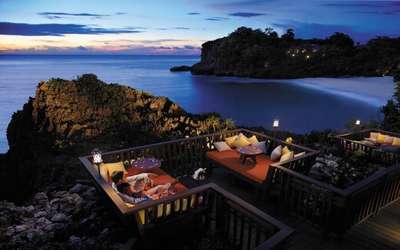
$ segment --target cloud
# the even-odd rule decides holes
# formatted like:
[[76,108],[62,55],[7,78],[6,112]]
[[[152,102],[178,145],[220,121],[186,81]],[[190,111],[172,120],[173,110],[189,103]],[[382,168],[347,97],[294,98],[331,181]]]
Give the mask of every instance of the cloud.
[[355,13],[365,14],[388,15],[395,15],[400,13],[400,1],[347,1],[345,2],[336,2],[326,3],[322,4],[322,6],[339,9],[345,9],[350,10],[346,12]]
[[116,12],[115,15],[126,15],[128,13],[124,12]]
[[336,32],[341,32],[345,33],[349,35],[356,41],[361,42],[365,42],[372,38],[373,38],[379,35],[384,35],[393,36],[393,34],[383,34],[371,33],[360,31],[358,27],[343,25],[330,24],[312,23],[308,23],[295,21],[291,20],[289,20],[279,23],[273,23],[273,26],[285,30],[289,28],[293,28],[297,37],[308,39],[315,38],[325,38],[330,36]]
[[190,30],[190,28],[186,27],[175,27],[172,29],[181,30]]
[[229,16],[242,17],[249,18],[259,16],[266,15],[262,13],[248,12],[233,12],[235,13],[230,13]]
[[229,20],[229,18],[223,17],[212,17],[208,18],[205,18],[205,20],[210,21],[224,21]]
[[77,49],[82,51],[86,51],[89,49],[83,46],[78,46]]
[[269,4],[272,2],[276,2],[276,0],[268,0],[270,1],[262,0],[239,0],[235,1],[229,1],[220,3],[212,4],[212,6],[219,8],[225,9],[228,8],[246,8],[250,6],[264,5]]
[[40,24],[18,23],[4,22],[0,22],[0,34],[5,35],[11,35],[34,36],[62,36],[66,34],[109,34],[132,33],[137,33],[144,32],[139,30],[131,29],[121,29],[101,28],[97,28],[85,25],[75,24]]
[[[101,18],[111,16],[107,14],[103,14],[85,13],[76,13],[58,12],[38,12],[40,13],[36,13],[39,15],[49,19],[56,19],[68,17],[86,17]],[[121,13],[123,12],[118,12]],[[116,15],[118,15],[117,13]]]
[[191,12],[187,13],[187,15],[200,15],[200,13],[198,12]]

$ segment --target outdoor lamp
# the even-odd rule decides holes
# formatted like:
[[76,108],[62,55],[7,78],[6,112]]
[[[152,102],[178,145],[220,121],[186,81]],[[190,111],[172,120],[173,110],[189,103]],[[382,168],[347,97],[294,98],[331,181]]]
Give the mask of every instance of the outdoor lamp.
[[276,118],[273,122],[273,128],[278,128],[279,126],[279,120],[277,119]]
[[92,151],[92,160],[93,164],[95,164],[96,165],[98,169],[99,175],[100,177],[100,166],[102,162],[103,164],[102,153],[98,148],[97,150],[97,148]]
[[360,120],[356,120],[355,123],[356,127],[357,126],[361,125],[361,121]]

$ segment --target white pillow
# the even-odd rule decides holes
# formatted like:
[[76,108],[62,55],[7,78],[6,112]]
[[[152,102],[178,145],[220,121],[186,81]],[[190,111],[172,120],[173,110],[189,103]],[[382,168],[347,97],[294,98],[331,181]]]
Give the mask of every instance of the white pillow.
[[266,145],[266,141],[260,141],[262,142],[254,143],[253,145],[262,150],[263,153],[266,153],[267,151]]
[[218,141],[220,142],[214,142],[214,145],[218,152],[219,150],[219,152],[224,151],[231,150],[231,149],[227,143],[223,141]]
[[280,159],[282,152],[282,146],[280,145],[278,146],[271,152],[271,156],[270,157],[272,161],[278,161]]
[[306,152],[301,152],[296,154],[295,153],[294,158],[300,157],[306,154]]

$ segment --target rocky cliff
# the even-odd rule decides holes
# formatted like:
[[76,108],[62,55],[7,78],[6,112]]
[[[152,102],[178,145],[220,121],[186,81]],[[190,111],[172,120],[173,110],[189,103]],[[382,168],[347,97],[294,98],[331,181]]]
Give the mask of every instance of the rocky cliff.
[[315,77],[360,76],[379,76],[391,74],[393,69],[400,64],[400,38],[379,37],[371,40],[366,45],[355,44],[350,37],[342,33],[336,33],[325,39],[296,39],[293,30],[289,30],[280,37],[271,28],[264,31],[241,27],[226,37],[202,44],[201,61],[192,66],[191,73],[196,74],[207,74],[225,76],[232,76],[266,78],[292,78]]
[[160,141],[179,137],[196,135],[226,128],[233,125],[214,114],[204,115],[194,115],[188,113],[167,98],[154,96],[139,90],[116,84],[107,84],[101,81],[94,75],[88,74],[71,81],[60,79],[52,79],[39,83],[34,98],[30,98],[21,111],[16,112],[13,116],[7,131],[7,136],[10,147],[9,152],[0,158],[1,196],[11,200],[18,200],[44,188],[54,188],[72,183],[78,178],[85,178],[85,174],[77,160],[77,156],[87,154],[95,147],[105,150],[114,149]]

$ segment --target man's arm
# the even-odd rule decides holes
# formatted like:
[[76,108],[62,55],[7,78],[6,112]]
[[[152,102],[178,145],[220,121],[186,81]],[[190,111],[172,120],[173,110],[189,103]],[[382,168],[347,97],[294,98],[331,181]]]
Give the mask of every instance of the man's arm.
[[144,179],[148,179],[151,176],[155,177],[159,175],[152,173],[142,173],[137,175],[127,177],[127,181],[129,182],[133,182]]

